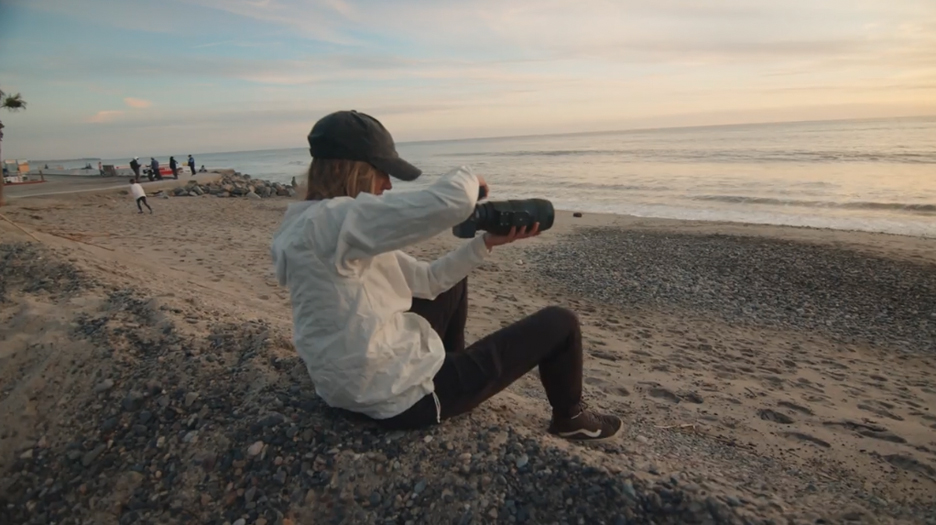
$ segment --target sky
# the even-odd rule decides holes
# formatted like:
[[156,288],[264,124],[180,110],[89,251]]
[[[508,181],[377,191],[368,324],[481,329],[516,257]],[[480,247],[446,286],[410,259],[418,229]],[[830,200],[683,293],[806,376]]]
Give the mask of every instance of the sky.
[[21,93],[28,103],[26,111],[2,114],[4,158],[124,157],[302,147],[315,120],[334,110],[356,108],[380,119],[398,142],[657,127],[922,115],[936,115],[936,0],[469,0],[457,1],[413,0],[0,0],[0,90]]

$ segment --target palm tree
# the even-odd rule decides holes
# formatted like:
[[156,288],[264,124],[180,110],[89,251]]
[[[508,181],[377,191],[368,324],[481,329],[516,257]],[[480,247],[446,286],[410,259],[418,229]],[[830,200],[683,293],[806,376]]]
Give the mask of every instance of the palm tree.
[[[19,93],[8,95],[1,90],[0,91],[0,108],[1,108],[11,111],[17,111],[26,108],[26,103]],[[5,184],[0,180],[0,206],[4,205],[3,188]],[[0,144],[2,144],[3,133],[2,131],[4,126],[0,120]],[[2,154],[0,154],[0,161],[2,161]]]

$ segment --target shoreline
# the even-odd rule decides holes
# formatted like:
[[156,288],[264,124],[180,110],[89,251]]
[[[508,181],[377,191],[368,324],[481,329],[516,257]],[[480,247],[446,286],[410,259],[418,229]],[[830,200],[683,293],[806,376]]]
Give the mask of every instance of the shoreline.
[[[736,221],[717,219],[688,219],[638,215],[608,212],[592,212],[582,208],[574,208],[556,207],[557,216],[566,216],[572,220],[571,214],[577,212],[587,216],[607,217],[607,221],[620,216],[631,224],[643,221],[651,221],[662,226],[670,224],[677,228],[679,224],[694,227],[701,225],[738,231],[737,228],[781,228],[795,230],[896,236],[912,239],[936,239],[936,235],[932,236],[873,230],[836,228],[831,227],[761,222]],[[83,177],[73,176],[49,176],[47,182],[41,186],[41,193],[33,184],[28,188],[13,186],[5,187],[5,198],[9,201],[25,198],[45,197],[75,193],[105,193],[121,189],[125,184],[126,177],[104,178],[96,176]],[[236,170],[228,168],[217,168],[193,176],[186,171],[178,180],[168,179],[160,181],[149,181],[144,179],[141,183],[148,193],[173,188],[177,185],[182,186],[190,180],[209,182],[224,174],[235,174]],[[98,186],[86,187],[99,180]]]
[[[115,523],[120,515],[168,519],[173,505],[201,521],[275,519],[276,512],[298,523],[317,512],[361,513],[361,522],[401,518],[434,522],[469,513],[478,523],[524,516],[535,521],[587,516],[611,523],[618,516],[666,524],[714,518],[760,520],[918,522],[936,503],[936,393],[935,355],[834,339],[808,327],[746,324],[638,296],[655,283],[669,283],[675,298],[728,296],[732,286],[706,294],[712,283],[738,283],[737,290],[777,301],[781,312],[789,295],[835,290],[824,262],[865,264],[870,257],[897,268],[936,268],[936,240],[888,234],[650,218],[560,211],[555,226],[537,238],[498,248],[469,278],[469,342],[548,305],[568,306],[580,316],[583,334],[586,397],[595,407],[621,414],[627,426],[619,443],[595,447],[574,446],[545,434],[549,409],[537,377],[532,373],[467,416],[425,431],[388,435],[347,420],[321,406],[291,344],[289,293],[276,285],[269,259],[269,240],[291,199],[154,198],[155,215],[139,215],[119,187],[105,192],[16,200],[0,212],[37,237],[46,253],[8,247],[31,239],[0,221],[11,279],[0,312],[12,322],[0,329],[2,352],[0,416],[11,422],[0,439],[0,489],[13,486],[9,502],[21,510],[23,491],[38,487],[56,465],[80,481],[61,490],[81,504],[79,515]],[[435,259],[463,242],[446,232],[406,251],[423,260]],[[730,256],[749,260],[753,270],[772,260],[782,269],[764,274],[731,272]],[[85,509],[92,496],[122,509],[110,519]],[[135,490],[166,495],[143,507],[133,505]],[[537,508],[527,490],[539,486],[547,499]],[[592,286],[611,295],[586,294],[575,272]],[[617,252],[605,235],[625,235]],[[260,439],[263,452],[253,457],[247,450]],[[641,286],[617,291],[629,278]],[[862,295],[876,291],[871,287],[853,285]],[[593,486],[608,487],[608,492],[586,493]],[[802,274],[805,284],[783,284]],[[624,295],[640,304],[616,302]]]

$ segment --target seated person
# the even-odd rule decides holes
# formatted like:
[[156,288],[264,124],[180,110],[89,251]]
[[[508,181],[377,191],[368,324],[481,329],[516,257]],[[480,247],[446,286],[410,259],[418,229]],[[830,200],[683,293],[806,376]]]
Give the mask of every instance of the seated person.
[[400,250],[441,233],[466,220],[474,210],[481,188],[488,189],[484,178],[465,168],[454,169],[423,190],[383,194],[393,186],[390,177],[411,182],[422,172],[398,157],[391,134],[376,119],[358,112],[344,111],[327,115],[316,123],[308,138],[313,159],[309,168],[306,200],[290,205],[270,247],[279,283],[290,288],[293,311],[294,343],[311,377],[317,394],[330,406],[363,414],[390,429],[415,429],[470,411],[536,367],[553,412],[548,432],[570,440],[601,441],[617,436],[623,424],[619,417],[591,412],[582,401],[583,354],[579,322],[574,312],[558,307],[547,307],[466,347],[464,332],[467,316],[467,276],[493,248],[537,235],[539,226],[499,236],[486,232],[432,263],[418,261]]

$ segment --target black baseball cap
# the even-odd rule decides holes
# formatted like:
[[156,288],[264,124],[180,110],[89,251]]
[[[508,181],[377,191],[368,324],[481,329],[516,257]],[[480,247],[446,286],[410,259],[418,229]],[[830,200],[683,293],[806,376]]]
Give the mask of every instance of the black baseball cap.
[[413,181],[422,174],[421,170],[400,158],[395,149],[394,142],[390,134],[378,120],[366,114],[352,110],[333,112],[317,121],[308,136],[311,156],[318,158],[352,160],[366,162],[395,178],[405,181]]

